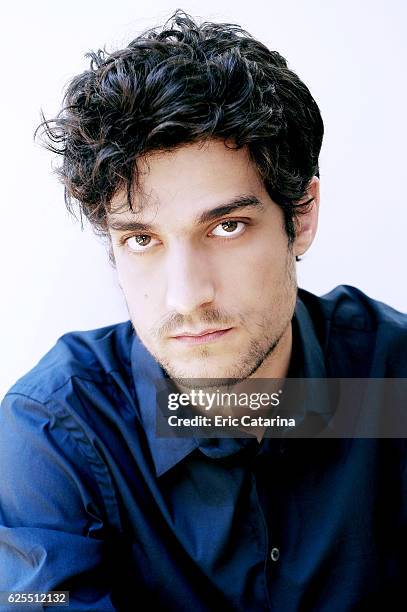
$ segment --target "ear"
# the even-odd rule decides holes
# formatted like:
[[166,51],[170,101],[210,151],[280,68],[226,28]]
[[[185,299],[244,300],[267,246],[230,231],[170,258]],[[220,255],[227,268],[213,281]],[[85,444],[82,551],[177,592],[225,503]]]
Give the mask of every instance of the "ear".
[[314,176],[308,184],[306,196],[299,202],[301,203],[313,198],[313,200],[307,208],[307,212],[298,214],[295,220],[296,237],[293,244],[293,254],[296,256],[301,256],[306,252],[313,242],[317,229],[320,198],[320,191],[319,186],[320,182],[318,177]]

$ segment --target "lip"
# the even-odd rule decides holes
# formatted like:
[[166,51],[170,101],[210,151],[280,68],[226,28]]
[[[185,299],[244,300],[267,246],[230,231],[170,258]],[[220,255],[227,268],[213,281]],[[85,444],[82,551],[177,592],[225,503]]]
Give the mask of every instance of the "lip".
[[226,329],[204,330],[198,334],[194,334],[186,333],[181,335],[173,336],[172,338],[180,342],[187,344],[198,344],[210,342],[214,341],[222,337],[234,328],[224,328]]
[[185,336],[191,337],[189,336],[195,337],[204,335],[217,332],[219,331],[223,331],[229,328],[208,328],[201,331],[195,333],[193,332],[185,332],[178,334],[172,337],[187,337]]

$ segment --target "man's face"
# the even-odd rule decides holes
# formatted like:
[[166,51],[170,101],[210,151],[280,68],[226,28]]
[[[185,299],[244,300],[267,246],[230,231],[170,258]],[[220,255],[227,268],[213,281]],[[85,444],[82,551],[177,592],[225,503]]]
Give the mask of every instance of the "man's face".
[[134,198],[135,213],[119,208],[126,200],[125,192],[118,192],[112,200],[112,212],[109,216],[109,229],[119,280],[136,333],[149,351],[173,379],[208,378],[227,378],[242,379],[259,372],[265,372],[265,367],[276,354],[291,328],[297,290],[293,251],[289,248],[281,209],[270,199],[246,150],[228,149],[222,141],[213,140],[208,144],[186,145],[172,151],[151,154],[138,164],[141,173],[139,187]]

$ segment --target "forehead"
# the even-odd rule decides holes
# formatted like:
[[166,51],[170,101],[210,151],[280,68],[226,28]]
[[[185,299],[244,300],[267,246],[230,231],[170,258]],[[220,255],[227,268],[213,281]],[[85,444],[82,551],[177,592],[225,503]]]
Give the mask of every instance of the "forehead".
[[211,140],[207,142],[184,145],[174,150],[149,154],[137,161],[137,187],[133,192],[133,213],[128,209],[126,189],[116,193],[111,202],[111,210],[108,216],[108,223],[120,217],[150,220],[168,217],[172,219],[182,213],[183,218],[197,219],[197,215],[210,208],[243,196],[261,197],[265,192],[264,187],[254,163],[250,159],[246,148],[236,149],[228,147],[221,140]]

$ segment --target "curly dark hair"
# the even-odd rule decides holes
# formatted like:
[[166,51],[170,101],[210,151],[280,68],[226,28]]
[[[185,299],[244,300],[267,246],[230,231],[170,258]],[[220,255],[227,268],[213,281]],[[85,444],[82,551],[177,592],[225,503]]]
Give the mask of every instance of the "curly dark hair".
[[314,175],[319,176],[318,158],[323,139],[323,123],[319,109],[305,84],[287,66],[286,60],[276,51],[270,50],[238,25],[206,22],[199,24],[183,11],[179,10],[161,27],[150,29],[136,38],[125,48],[112,53],[102,50],[85,54],[90,58],[90,68],[72,79],[66,90],[62,109],[54,119],[46,120],[43,114],[40,126],[46,147],[64,159],[56,171],[64,184],[66,208],[73,214],[76,203],[97,233],[107,236],[107,215],[112,197],[118,190],[126,189],[128,208],[133,211],[132,193],[137,184],[137,158],[157,150],[169,150],[182,145],[214,138],[222,139],[226,145],[238,148],[246,146],[271,198],[282,208],[289,245],[295,238],[294,216],[306,210],[309,202],[302,202],[309,182]]

